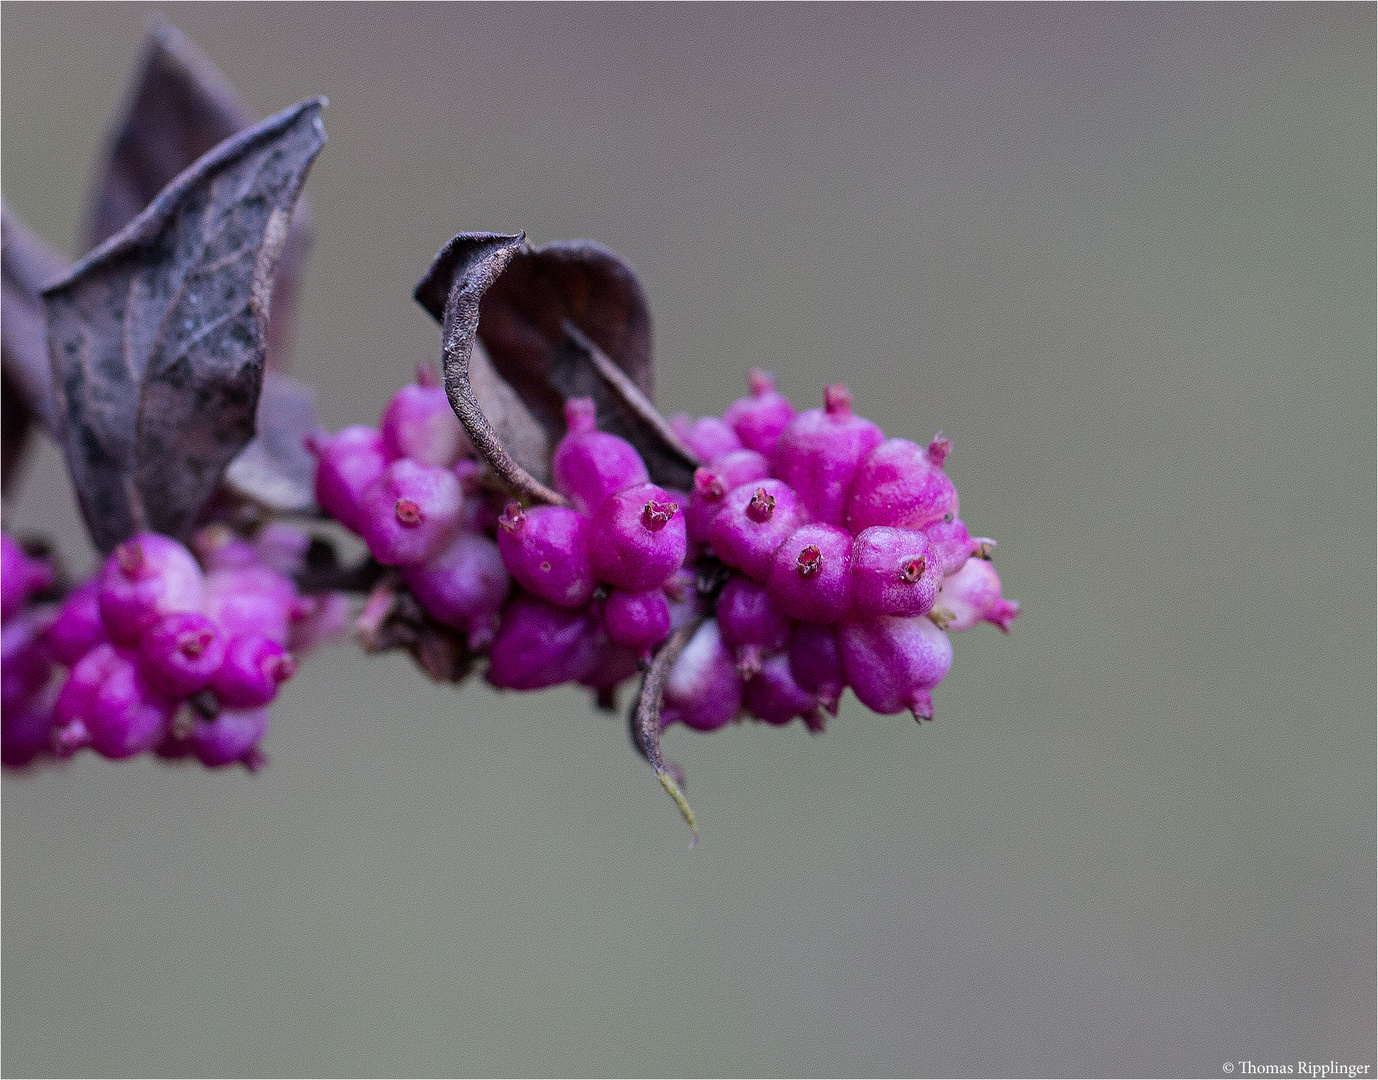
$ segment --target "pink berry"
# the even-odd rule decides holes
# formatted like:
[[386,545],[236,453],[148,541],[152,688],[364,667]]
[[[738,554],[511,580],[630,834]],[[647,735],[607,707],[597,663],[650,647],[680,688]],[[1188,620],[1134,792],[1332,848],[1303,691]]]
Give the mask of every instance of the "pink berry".
[[862,531],[855,539],[850,576],[853,608],[862,616],[882,614],[906,616],[924,615],[933,607],[941,580],[941,560],[923,532],[875,525]]
[[290,619],[297,600],[295,587],[291,580],[261,565],[214,572],[206,577],[204,613],[217,623],[227,636],[262,635],[284,645],[288,640]]
[[408,458],[426,465],[448,467],[471,448],[467,435],[451,406],[434,365],[424,364],[418,367],[416,383],[400,388],[390,401],[380,420],[380,431],[385,449],[390,459]]
[[538,506],[525,510],[516,502],[510,504],[498,522],[497,546],[508,572],[529,592],[558,606],[573,608],[585,606],[592,598],[597,583],[590,562],[590,524],[586,516],[568,507],[556,506]]
[[926,617],[877,616],[869,619],[848,620],[838,628],[838,641],[847,681],[863,704],[879,714],[893,714],[909,709],[917,719],[933,719],[932,691],[945,677],[952,661],[952,647],[947,635]]
[[724,644],[732,650],[738,672],[745,678],[759,671],[764,657],[785,648],[789,641],[791,625],[789,619],[776,604],[767,588],[746,578],[734,575],[723,588],[718,601],[716,616]]
[[68,667],[72,666],[94,647],[108,639],[100,613],[99,602],[99,579],[91,578],[65,597],[54,622],[48,627],[47,640],[54,659]]
[[315,489],[316,500],[326,512],[355,532],[359,532],[364,518],[362,500],[365,492],[381,475],[389,460],[381,433],[370,427],[360,425],[345,428],[332,437],[323,433],[308,437],[307,446],[317,458]]
[[707,416],[692,421],[687,414],[678,414],[670,419],[672,429],[702,462],[713,462],[725,454],[742,449],[742,442],[727,423],[717,417]]
[[846,684],[835,628],[806,622],[797,623],[790,640],[789,657],[791,674],[801,688],[817,695],[823,708],[836,716],[839,701]]
[[291,621],[287,645],[295,653],[304,653],[322,645],[333,643],[343,639],[348,633],[351,616],[351,604],[348,596],[341,592],[327,592],[300,598],[296,603],[301,610],[302,618]]
[[825,524],[807,524],[794,531],[777,549],[772,558],[767,576],[767,587],[776,604],[790,617],[822,624],[836,623],[848,615],[850,587],[849,568],[852,561],[853,540],[850,534],[839,528]]
[[276,696],[280,685],[295,674],[297,667],[295,659],[276,641],[260,635],[241,635],[230,640],[223,662],[209,682],[220,702],[231,709],[257,708],[268,705]]
[[988,621],[1007,633],[1021,609],[1017,601],[1006,600],[1001,594],[1001,583],[992,563],[981,559],[970,559],[956,575],[943,581],[935,609],[935,618],[940,607],[943,625],[949,630],[958,631],[969,629],[981,621]]
[[112,639],[123,644],[134,645],[149,627],[168,614],[199,611],[203,600],[204,582],[202,571],[189,550],[171,538],[153,533],[141,533],[118,546],[105,562],[100,576],[99,603],[106,630]]
[[750,481],[763,479],[769,476],[769,464],[764,456],[754,451],[742,449],[730,452],[715,460],[712,465],[699,468],[694,475],[694,480],[685,514],[687,537],[690,543],[699,544],[708,542],[711,525],[729,492]]
[[769,457],[774,451],[781,435],[793,419],[794,410],[790,402],[775,390],[775,382],[772,374],[753,368],[746,377],[751,394],[734,402],[725,410],[724,420],[734,431],[745,447]]
[[683,564],[687,548],[684,514],[670,494],[654,484],[642,482],[608,496],[594,514],[589,539],[589,555],[597,579],[629,592],[640,592],[659,587]]
[[671,616],[669,604],[663,590],[657,589],[636,593],[613,589],[604,604],[604,623],[609,639],[640,654],[647,652],[666,638],[671,631]]
[[359,531],[375,559],[385,565],[414,565],[422,563],[443,548],[458,530],[462,500],[460,481],[453,471],[403,458],[390,463],[363,495],[361,502],[363,516]]
[[734,720],[742,707],[742,686],[733,659],[722,640],[716,620],[710,619],[703,623],[671,667],[664,689],[663,727],[679,721],[699,731],[712,731]]
[[37,695],[49,681],[53,667],[52,655],[44,635],[52,614],[31,610],[13,618],[0,629],[0,712],[19,707]]
[[592,398],[574,398],[565,404],[567,432],[555,449],[552,461],[552,474],[555,488],[568,497],[576,510],[590,514],[595,512],[607,496],[630,485],[645,483],[650,479],[645,464],[635,447],[622,438],[596,429],[596,418]]
[[420,566],[402,568],[402,577],[427,612],[438,621],[466,633],[470,649],[479,650],[487,647],[496,633],[499,613],[509,591],[511,581],[497,544],[486,537],[462,531],[438,554]]
[[772,725],[786,725],[796,717],[801,717],[812,730],[819,731],[823,726],[818,697],[802,688],[792,676],[788,656],[781,654],[766,659],[759,672],[745,682],[743,698],[745,707],[751,715]]
[[825,390],[825,408],[809,410],[796,416],[781,436],[771,460],[774,474],[792,486],[799,495],[810,521],[842,526],[846,498],[860,461],[885,439],[883,433],[876,425],[852,412],[850,394],[844,385],[836,384]]
[[48,693],[14,707],[6,707],[0,717],[0,761],[8,768],[25,768],[37,758],[51,751],[54,731],[53,696]]
[[[122,759],[151,749],[162,740],[171,717],[172,705],[152,691],[140,675],[133,656],[108,644],[97,646],[72,669],[55,705],[55,718],[62,739],[62,729],[70,729],[65,741],[68,749],[74,749],[73,743],[86,740],[100,755],[113,759]],[[83,728],[87,739],[79,739]]]
[[950,521],[942,519],[923,528],[923,532],[933,546],[938,559],[940,577],[945,578],[954,574],[964,566],[968,558],[975,555],[988,559],[995,546],[995,541],[987,538],[971,538],[965,525],[958,517]]
[[270,522],[256,534],[252,545],[256,562],[261,563],[279,573],[290,576],[299,572],[306,566],[307,555],[313,539],[310,533],[296,526],[283,522]]
[[139,669],[147,684],[168,700],[183,699],[207,686],[226,658],[226,638],[219,626],[205,615],[197,613],[179,613],[165,617],[145,632],[138,646]]
[[687,568],[681,568],[667,580],[662,589],[666,597],[670,613],[670,633],[675,632],[691,622],[704,611],[704,602],[697,589],[694,572]]
[[601,633],[595,616],[590,611],[561,608],[525,594],[518,594],[505,608],[497,634],[489,652],[489,665],[485,678],[494,687],[521,690],[535,690],[588,676],[599,659]]
[[925,449],[906,439],[890,439],[877,446],[862,462],[856,473],[845,513],[845,525],[854,535],[872,526],[879,525],[919,530],[958,513],[958,500],[955,488]]
[[215,768],[241,762],[247,765],[256,745],[268,732],[270,724],[269,709],[264,707],[242,710],[223,709],[216,718],[211,720],[199,718],[194,722],[189,740],[190,748],[205,767]]
[[726,565],[739,569],[757,581],[765,581],[774,551],[792,532],[806,521],[805,513],[798,497],[790,486],[777,478],[746,483],[730,491],[709,529],[709,539],[714,552]]
[[32,558],[7,534],[0,534],[0,621],[7,621],[13,616],[19,613],[32,595],[53,583],[54,575],[51,566],[44,560]]

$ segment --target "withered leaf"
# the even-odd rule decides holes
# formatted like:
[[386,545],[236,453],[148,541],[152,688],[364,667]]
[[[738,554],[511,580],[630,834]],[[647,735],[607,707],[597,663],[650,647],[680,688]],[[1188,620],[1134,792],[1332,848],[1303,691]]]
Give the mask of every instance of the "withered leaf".
[[[679,488],[687,487],[697,464],[650,405],[653,394],[650,315],[644,292],[631,267],[612,250],[591,241],[567,241],[536,249],[525,243],[515,247],[480,295],[472,331],[486,348],[498,376],[512,388],[543,429],[551,447],[564,435],[563,402],[574,396],[594,397],[600,427],[625,437],[639,448],[656,482]],[[442,249],[415,290],[415,297],[436,319],[444,321],[446,304],[460,265],[483,234],[460,234]],[[607,360],[624,374],[621,387],[609,382]],[[628,397],[627,386],[638,392]],[[602,373],[596,359],[604,360]]]
[[315,412],[316,396],[313,389],[287,376],[268,370],[265,375],[257,409],[255,438],[230,463],[225,474],[225,484],[231,492],[273,512],[302,514],[315,512],[314,484],[316,461],[305,446],[306,436],[316,428]]
[[230,461],[251,439],[264,368],[265,324],[278,260],[307,170],[325,141],[320,98],[306,100],[221,143],[174,179],[143,212],[43,293],[61,439],[87,524],[97,547],[106,552],[133,533],[147,528],[185,538]]
[[[474,445],[501,479],[529,500],[562,504],[565,500],[544,484],[535,470],[548,471],[548,460],[523,462],[515,457],[511,439],[504,440],[502,429],[516,430],[521,443],[535,442],[536,432],[543,430],[522,404],[515,388],[494,371],[490,381],[482,363],[482,355],[476,348],[480,298],[504,270],[523,242],[524,234],[457,234],[437,255],[414,295],[435,315],[431,305],[442,290],[446,295],[438,317],[441,321],[445,386],[451,404]],[[476,391],[487,382],[488,398],[481,401]]]
[[0,370],[4,373],[0,401],[3,405],[3,483],[21,456],[31,423],[36,419],[53,431],[55,418],[41,289],[64,275],[68,262],[47,246],[0,202]]
[[[88,251],[116,233],[142,211],[169,182],[217,144],[254,124],[256,117],[246,102],[203,52],[163,17],[155,14],[149,21],[142,57],[135,67],[125,104],[107,134],[105,154],[96,166],[84,234]],[[301,197],[278,262],[267,332],[267,365],[274,370],[287,370],[294,336],[296,303],[314,232],[307,199]]]

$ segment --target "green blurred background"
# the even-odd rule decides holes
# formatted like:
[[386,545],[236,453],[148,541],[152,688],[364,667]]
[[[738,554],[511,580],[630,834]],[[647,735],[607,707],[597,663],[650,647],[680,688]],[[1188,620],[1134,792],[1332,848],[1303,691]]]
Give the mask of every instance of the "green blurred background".
[[[988,625],[962,635],[931,726],[870,714],[849,697],[825,736],[757,727],[669,736],[705,834],[699,849],[615,721],[569,688],[528,696],[429,685],[404,657],[364,658],[351,646],[314,656],[280,698],[262,775],[96,760],[3,780],[3,1067],[6,1074],[794,1074],[1221,1075],[1224,1062],[1375,1061],[1375,9],[1355,6],[786,7],[162,6],[263,114],[323,92],[330,139],[308,184],[320,234],[305,289],[295,372],[316,385],[327,424],[370,421],[440,337],[409,292],[437,248],[457,230],[527,230],[534,241],[598,238],[634,263],[654,306],[659,400],[666,411],[720,412],[758,364],[805,406],[839,377],[886,432],[922,439],[947,432],[965,521],[1000,541],[996,565],[1025,612],[1007,638]],[[97,147],[139,50],[147,7],[3,4],[3,190],[15,211],[51,243],[70,251]],[[8,528],[56,533],[73,569],[91,562],[58,454],[47,447],[7,497]]]

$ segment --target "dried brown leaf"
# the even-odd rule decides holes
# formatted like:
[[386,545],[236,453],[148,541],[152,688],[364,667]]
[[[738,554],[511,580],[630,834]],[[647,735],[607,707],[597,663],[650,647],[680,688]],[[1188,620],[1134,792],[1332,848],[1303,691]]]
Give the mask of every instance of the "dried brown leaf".
[[[545,432],[545,442],[552,447],[565,433],[563,405],[571,396],[593,397],[600,427],[628,439],[639,449],[656,481],[678,489],[688,487],[696,462],[654,410],[650,315],[645,296],[632,268],[612,250],[591,241],[569,241],[536,248],[522,243],[480,295],[473,332],[486,348],[498,376],[514,391]],[[441,321],[459,258],[482,234],[460,234],[442,250],[415,291],[416,300]],[[543,479],[549,460],[542,460],[539,471],[527,460],[522,465]]]
[[67,272],[68,263],[19,221],[5,204],[0,201],[0,368],[3,372],[3,387],[0,397],[3,407],[3,478],[8,479],[12,467],[22,455],[28,433],[34,419],[53,431],[55,418],[41,289]]
[[67,277],[44,292],[56,403],[67,460],[93,540],[105,552],[135,531],[150,529],[185,538],[232,458],[250,441],[264,368],[265,326],[277,263],[306,173],[325,140],[320,99],[308,99],[221,143],[173,180],[141,214],[77,265]]
[[[252,110],[223,74],[195,44],[161,16],[155,15],[149,22],[142,58],[135,69],[125,103],[107,136],[105,153],[97,165],[84,233],[88,251],[119,231],[144,209],[168,183],[220,142],[251,126],[256,119]],[[287,370],[293,342],[297,299],[314,232],[306,197],[298,202],[279,261],[267,332],[267,364],[273,370]]]

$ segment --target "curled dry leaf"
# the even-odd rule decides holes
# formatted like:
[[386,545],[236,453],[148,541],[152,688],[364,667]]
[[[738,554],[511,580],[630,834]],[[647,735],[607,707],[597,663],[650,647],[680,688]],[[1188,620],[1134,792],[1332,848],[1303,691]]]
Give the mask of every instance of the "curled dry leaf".
[[4,372],[0,403],[3,407],[3,478],[8,479],[12,467],[21,457],[32,422],[36,419],[52,432],[55,423],[51,373],[46,342],[46,327],[41,295],[42,288],[63,276],[69,264],[15,217],[7,205],[0,203],[0,371]]
[[[587,396],[595,400],[599,426],[630,440],[640,451],[654,480],[671,488],[688,488],[696,462],[654,410],[650,315],[645,295],[631,267],[612,250],[591,241],[572,241],[534,248],[511,236],[501,249],[502,265],[484,275],[485,287],[476,291],[471,282],[466,298],[477,292],[477,305],[466,306],[462,342],[478,339],[486,349],[497,377],[514,392],[531,418],[541,427],[546,447],[553,447],[565,432],[563,405],[570,397]],[[459,234],[442,249],[415,290],[416,300],[443,323],[453,284],[490,234]],[[539,463],[513,455],[537,479],[548,476],[548,450]],[[481,397],[478,402],[495,429],[507,417],[493,415]]]
[[251,440],[265,360],[265,329],[277,262],[285,243],[290,217],[311,163],[325,142],[321,99],[310,98],[221,143],[173,180],[142,213],[44,292],[56,404],[64,450],[88,527],[98,548],[105,552],[133,533],[147,528],[185,539],[232,458]]
[[[254,124],[256,115],[228,80],[200,49],[163,17],[151,17],[142,56],[134,71],[123,108],[111,124],[103,157],[96,166],[84,236],[90,249],[127,225],[176,176],[219,143]],[[257,435],[227,471],[228,494],[246,499],[273,511],[307,513],[315,509],[309,474],[303,472],[313,464],[299,441],[312,426],[315,399],[304,386],[270,379],[265,385],[256,422]],[[308,200],[304,192],[297,204],[278,261],[266,331],[266,365],[270,372],[285,372],[289,366],[295,333],[297,302],[314,233]]]
[[[251,126],[257,118],[239,93],[201,50],[162,16],[154,15],[149,22],[142,57],[134,70],[123,108],[109,127],[105,153],[96,166],[84,234],[87,251],[108,239],[136,217],[168,183],[220,142]],[[267,331],[267,364],[270,369],[287,371],[294,336],[296,303],[314,232],[308,202],[304,194],[297,204],[278,264]]]
[[[516,458],[511,444],[535,447],[540,426],[527,409],[519,389],[495,371],[485,401],[477,395],[475,359],[481,297],[502,273],[523,242],[524,234],[458,234],[438,254],[413,295],[442,322],[445,387],[450,401],[474,445],[501,479],[529,500],[559,504],[566,501],[542,482],[539,475],[548,475],[548,441],[541,461]],[[433,305],[443,290],[444,297],[438,314]]]

